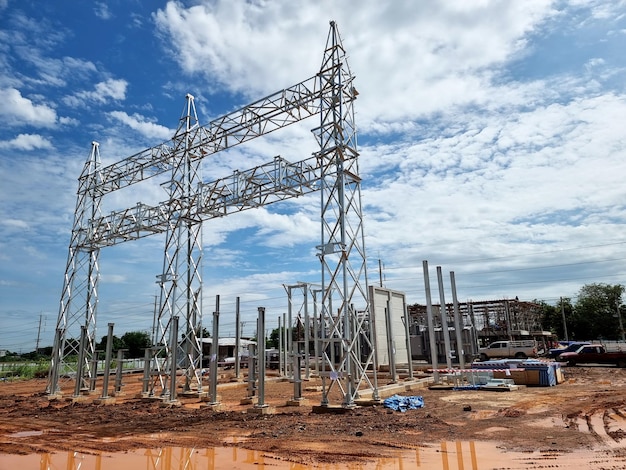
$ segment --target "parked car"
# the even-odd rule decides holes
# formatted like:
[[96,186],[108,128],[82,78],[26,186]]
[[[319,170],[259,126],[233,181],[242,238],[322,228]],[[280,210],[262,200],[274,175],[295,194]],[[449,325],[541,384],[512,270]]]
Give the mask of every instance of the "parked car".
[[521,340],[517,341],[500,341],[494,342],[483,348],[479,348],[478,353],[481,361],[485,361],[496,358],[511,358],[524,359],[537,356],[537,343],[533,340]]
[[578,364],[608,364],[615,365],[618,367],[626,367],[626,352],[621,351],[607,352],[604,346],[598,345],[584,345],[574,352],[563,353],[559,355],[559,362],[566,362],[568,366],[574,366]]
[[548,355],[549,358],[557,359],[560,354],[566,352],[573,352],[577,350],[582,346],[592,344],[588,342],[569,342],[569,344],[563,346],[558,348],[553,348],[549,350]]

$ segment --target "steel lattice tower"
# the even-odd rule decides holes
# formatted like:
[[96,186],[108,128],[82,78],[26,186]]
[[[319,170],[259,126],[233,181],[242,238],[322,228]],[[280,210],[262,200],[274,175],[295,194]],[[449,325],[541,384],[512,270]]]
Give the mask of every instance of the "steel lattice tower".
[[[175,396],[176,369],[182,366],[185,371],[184,391],[201,390],[202,279],[201,274],[202,250],[201,229],[203,221],[315,192],[321,193],[321,229],[318,256],[321,263],[320,319],[323,389],[322,405],[329,405],[332,389],[339,390],[343,406],[352,406],[360,388],[366,386],[377,396],[375,370],[373,385],[366,372],[374,360],[367,288],[367,278],[356,132],[353,104],[357,94],[336,24],[331,22],[321,69],[315,76],[286,88],[212,121],[206,126],[199,126],[193,98],[190,94],[173,139],[101,168],[98,144],[94,143],[90,156],[79,179],[77,201],[48,384],[48,393],[58,393],[59,376],[78,372],[75,393],[85,386],[85,377],[91,378],[90,387],[95,387],[95,370],[89,366],[94,357],[99,257],[101,248],[161,233],[167,234],[163,270],[158,276],[161,293],[151,358],[154,380],[147,391],[151,394],[160,386],[159,396],[166,398]],[[292,163],[278,155],[271,162],[209,182],[201,181],[200,161],[219,152],[311,117],[320,116],[320,126],[312,130],[320,147],[313,157]],[[165,184],[169,200],[154,207],[141,203],[103,216],[100,212],[102,198],[107,194],[167,172],[171,177]],[[78,367],[69,360],[78,353]]]
[[329,393],[336,384],[343,395],[343,406],[352,406],[361,384],[366,381],[377,392],[366,374],[368,366],[372,364],[373,350],[370,333],[366,328],[370,311],[367,290],[367,276],[361,198],[361,180],[358,169],[357,135],[354,117],[353,103],[358,93],[353,85],[354,78],[349,69],[342,42],[335,23],[332,22],[319,75],[321,86],[332,86],[333,92],[323,96],[320,110],[321,126],[314,130],[320,146],[319,155],[321,174],[321,241],[318,254],[322,269],[322,322],[324,326],[322,344],[323,370],[330,373],[321,373],[324,382],[322,405],[329,404]]
[[[171,361],[170,340],[171,335],[178,336],[179,331],[172,331],[172,320],[175,316],[184,321],[181,362],[185,370],[184,392],[190,392],[193,384],[199,393],[203,388],[200,374],[202,353],[201,337],[202,313],[202,281],[201,276],[202,242],[201,236],[202,220],[195,210],[193,196],[201,182],[200,167],[202,155],[200,145],[204,136],[198,122],[193,96],[188,94],[186,98],[186,105],[173,140],[176,154],[181,156],[173,162],[171,178],[168,185],[169,201],[169,222],[166,238],[163,272],[159,277],[160,303],[155,328],[154,347],[152,357],[153,369],[162,370],[159,358],[165,354]],[[168,393],[171,397],[175,384],[171,383],[167,388],[163,374],[157,374],[149,392],[154,394],[154,386],[158,380],[164,395]],[[170,363],[165,372],[173,367]]]
[[[92,242],[91,221],[101,216],[101,193],[98,189],[102,180],[99,144],[93,141],[91,151],[79,179],[79,187],[77,193],[77,200],[60,304],[59,314],[56,326],[48,393],[57,393],[59,374],[78,374],[76,378],[76,390],[89,387],[87,380],[90,374],[91,361],[95,353],[95,334],[98,297],[99,263],[100,247]],[[68,363],[66,358],[72,356],[79,357],[78,363]]]

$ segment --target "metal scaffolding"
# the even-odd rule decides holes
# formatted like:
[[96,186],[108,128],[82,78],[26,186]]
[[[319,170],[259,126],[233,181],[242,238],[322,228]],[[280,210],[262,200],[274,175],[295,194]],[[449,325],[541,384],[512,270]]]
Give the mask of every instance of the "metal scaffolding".
[[[361,386],[373,387],[366,372],[372,364],[372,352],[362,357],[362,350],[373,351],[368,323],[369,309],[360,187],[353,104],[357,94],[336,24],[331,22],[322,65],[318,74],[293,86],[281,90],[202,126],[198,122],[193,96],[188,95],[177,131],[171,140],[104,167],[100,165],[99,146],[95,142],[79,181],[76,208],[47,389],[50,394],[59,393],[59,377],[77,375],[76,381],[91,379],[96,372],[88,367],[95,355],[95,339],[99,253],[102,248],[160,233],[166,233],[163,270],[157,277],[161,292],[152,352],[153,376],[149,392],[167,398],[175,397],[175,370],[181,365],[185,371],[184,391],[201,390],[202,273],[202,221],[319,191],[321,195],[321,242],[317,249],[321,265],[321,342],[323,389],[322,405],[327,405],[336,384],[343,406],[351,406]],[[320,115],[320,125],[313,130],[320,148],[311,158],[292,163],[279,156],[268,163],[209,182],[202,182],[200,175],[201,161],[206,157],[311,117]],[[103,216],[100,211],[102,198],[109,193],[168,172],[171,177],[164,184],[170,198],[153,207],[142,203]],[[71,359],[78,354],[80,367]],[[176,342],[182,336],[182,345]]]

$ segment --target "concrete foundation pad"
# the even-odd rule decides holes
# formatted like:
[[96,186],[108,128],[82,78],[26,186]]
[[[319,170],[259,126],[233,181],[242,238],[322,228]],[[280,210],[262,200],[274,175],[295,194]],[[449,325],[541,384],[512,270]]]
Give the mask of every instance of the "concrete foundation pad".
[[178,400],[165,400],[161,403],[161,407],[164,408],[174,408],[181,407],[182,405],[182,403]]
[[258,397],[248,397],[240,400],[240,405],[253,405],[257,403],[258,403]]
[[113,391],[112,396],[117,397],[122,397],[126,396],[126,392],[119,391],[121,392],[114,392]]
[[309,386],[304,388],[304,390],[310,392],[321,392],[323,388],[322,386]]
[[162,401],[163,399],[164,398],[157,395],[152,395],[149,393],[141,393],[137,395],[136,394],[136,398],[142,399],[144,401]]
[[[378,389],[378,396],[381,398],[386,398],[398,393],[415,390],[429,386],[432,382],[432,378],[427,378],[381,386]],[[373,391],[371,390],[359,390],[359,399],[369,399],[372,397]]]
[[304,406],[308,406],[309,404],[309,400],[307,399],[302,398],[298,399],[293,399],[289,400],[286,402],[286,406],[297,406],[295,407]]
[[359,406],[376,406],[384,404],[382,399],[358,399],[360,400],[355,400],[355,403]]
[[515,385],[501,386],[493,386],[485,385],[480,387],[480,390],[490,391],[501,392],[505,392],[514,391],[519,389],[519,386]]
[[248,413],[255,414],[260,414],[264,415],[269,414],[275,414],[276,412],[275,408],[267,405],[263,405],[265,406],[256,406],[247,410]]
[[427,387],[431,390],[451,390],[455,387],[453,385],[435,384],[434,384]]
[[185,398],[198,398],[202,399],[206,397],[208,397],[208,392],[193,390],[192,390],[184,392],[178,394]]
[[63,395],[60,393],[57,393],[53,394],[49,394],[46,398],[50,401],[59,400],[63,399]]
[[214,411],[220,411],[223,409],[223,405],[221,403],[217,402],[217,403],[204,402],[200,404],[200,408],[209,408]]
[[215,403],[220,402],[222,401],[221,396],[220,394],[217,394],[215,400],[211,399],[211,398],[209,395],[209,393],[207,393],[200,396],[200,401],[204,403],[205,402],[211,402]]
[[312,412],[318,414],[330,413],[335,414],[343,414],[352,412],[356,408],[354,407],[332,406],[318,405],[312,407]]
[[93,400],[94,405],[95,404],[106,405],[111,405],[116,403],[116,398],[114,397],[105,397],[103,398],[98,398]]
[[84,395],[80,395],[78,396],[74,396],[66,398],[67,401],[71,401],[73,403],[83,403],[91,401],[92,399],[91,397]]

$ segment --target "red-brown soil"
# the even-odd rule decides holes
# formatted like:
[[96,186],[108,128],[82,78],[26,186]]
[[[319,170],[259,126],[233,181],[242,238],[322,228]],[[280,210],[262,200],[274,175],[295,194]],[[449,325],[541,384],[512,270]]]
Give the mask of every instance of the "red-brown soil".
[[[495,441],[503,449],[511,451],[535,451],[540,448],[553,453],[563,453],[581,449],[603,448],[622,459],[626,456],[626,369],[603,367],[574,367],[565,369],[565,382],[553,387],[525,387],[509,392],[430,390],[426,388],[403,393],[423,396],[426,407],[401,413],[389,410],[380,405],[361,407],[342,413],[312,414],[312,405],[319,405],[320,392],[304,391],[310,406],[286,406],[287,401],[293,396],[293,384],[286,381],[270,380],[265,387],[265,402],[275,408],[275,414],[257,414],[250,411],[252,405],[241,405],[239,401],[247,395],[245,384],[219,386],[221,412],[202,406],[197,398],[181,398],[182,406],[165,406],[159,401],[136,398],[141,386],[139,375],[125,377],[125,396],[116,398],[116,404],[94,404],[93,397],[84,402],[73,402],[69,399],[49,400],[45,392],[45,379],[0,382],[0,453],[24,454],[69,450],[83,452],[114,451],[171,446],[202,448],[237,445],[250,449],[271,452],[286,460],[301,462],[352,462],[390,454],[399,448],[411,449],[421,445],[443,441]],[[318,384],[312,380],[303,384],[307,390]]]

